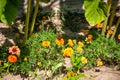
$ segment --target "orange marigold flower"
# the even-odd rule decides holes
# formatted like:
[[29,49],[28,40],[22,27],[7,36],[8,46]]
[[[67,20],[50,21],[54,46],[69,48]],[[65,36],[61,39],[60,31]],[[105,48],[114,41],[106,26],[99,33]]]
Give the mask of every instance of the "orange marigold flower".
[[97,61],[97,66],[99,67],[103,65],[103,62],[101,61]]
[[75,74],[72,70],[70,73],[69,71],[66,75],[67,78],[73,76],[71,77],[75,76]]
[[120,41],[120,34],[118,34],[118,38]]
[[91,43],[93,37],[90,33],[87,38],[85,40],[87,44]]
[[79,47],[83,47],[85,45],[83,43],[79,41],[78,44]]
[[63,56],[66,57],[70,57],[74,52],[72,48],[69,47],[64,50],[63,51]]
[[93,37],[90,33],[88,36],[89,39],[92,39]]
[[17,61],[17,57],[14,55],[9,55],[8,57],[8,61],[12,63],[18,62]]
[[97,24],[97,28],[103,28],[103,24],[99,23]]
[[60,46],[64,45],[64,39],[62,38],[60,39],[56,39],[56,44]]
[[113,30],[109,29],[108,32],[109,35],[112,35],[113,34]]
[[87,63],[87,59],[84,57],[82,57],[81,60],[82,63],[85,64]]
[[50,46],[50,41],[43,41],[42,44],[43,47],[45,48]]
[[70,39],[69,39],[67,44],[71,47],[74,45],[72,40]]
[[8,51],[9,49],[9,53],[14,54],[16,54],[18,57],[20,54],[20,50],[18,46],[11,46],[13,47],[9,47]]

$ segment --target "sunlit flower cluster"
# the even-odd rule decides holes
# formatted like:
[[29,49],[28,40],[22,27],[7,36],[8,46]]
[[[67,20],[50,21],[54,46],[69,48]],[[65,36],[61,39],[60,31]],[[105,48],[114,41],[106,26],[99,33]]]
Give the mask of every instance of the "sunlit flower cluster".
[[50,41],[43,41],[42,44],[43,47],[46,48],[50,46]]

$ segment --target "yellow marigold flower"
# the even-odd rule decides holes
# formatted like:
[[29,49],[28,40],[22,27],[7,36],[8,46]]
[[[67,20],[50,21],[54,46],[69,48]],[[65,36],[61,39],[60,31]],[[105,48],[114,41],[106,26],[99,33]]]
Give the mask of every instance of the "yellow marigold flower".
[[56,39],[56,44],[60,46],[64,45],[64,39],[62,38],[60,39]]
[[69,47],[63,50],[63,56],[66,57],[70,57],[74,52],[72,48]]
[[109,35],[112,35],[113,34],[113,30],[109,29],[108,32]]
[[83,47],[85,45],[83,43],[79,41],[78,44],[79,47]]
[[101,61],[97,61],[97,66],[99,67],[103,65],[103,62]]
[[66,75],[67,78],[73,76],[71,77],[75,76],[75,74],[72,70],[70,73],[69,71]]
[[77,47],[77,51],[81,53],[83,52],[83,49],[81,47]]
[[103,24],[99,23],[97,24],[97,28],[103,28]]
[[118,34],[118,38],[120,41],[120,34]]
[[71,39],[68,40],[68,45],[71,47],[74,45]]
[[42,44],[43,47],[45,48],[50,46],[50,41],[43,41]]
[[37,63],[38,66],[42,64],[41,63],[39,60]]
[[85,64],[87,63],[87,59],[84,57],[82,57],[81,60],[82,63]]
[[77,41],[74,39],[73,42],[75,45]]
[[28,60],[27,57],[24,57],[24,61],[26,62]]

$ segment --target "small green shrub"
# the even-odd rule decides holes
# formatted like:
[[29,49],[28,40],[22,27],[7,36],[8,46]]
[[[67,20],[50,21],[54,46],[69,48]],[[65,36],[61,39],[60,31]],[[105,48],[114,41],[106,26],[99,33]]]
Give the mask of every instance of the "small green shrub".
[[120,48],[119,50],[120,44],[116,43],[114,40],[103,37],[105,36],[98,35],[98,37],[89,44],[87,45],[85,45],[85,51],[84,52],[86,53],[84,53],[86,57],[87,57],[89,61],[87,65],[87,66],[92,67],[92,66],[96,66],[96,63],[95,62],[99,59],[102,61],[104,61],[104,64],[118,64],[120,60],[120,53],[119,55],[120,51]]
[[[58,34],[55,34],[52,30],[44,31],[44,30],[42,31],[37,33],[29,39],[26,43],[29,47],[30,52],[29,55],[30,53],[28,60],[30,61],[28,62],[35,65],[37,62],[41,62],[41,64],[40,68],[45,69],[49,70],[47,69],[50,69],[51,71],[52,67],[53,67],[60,63],[63,63],[63,57],[61,53],[61,48],[56,45],[55,41],[57,38]],[[43,46],[43,42],[46,42],[44,41],[49,41],[50,43],[50,45],[46,47]]]

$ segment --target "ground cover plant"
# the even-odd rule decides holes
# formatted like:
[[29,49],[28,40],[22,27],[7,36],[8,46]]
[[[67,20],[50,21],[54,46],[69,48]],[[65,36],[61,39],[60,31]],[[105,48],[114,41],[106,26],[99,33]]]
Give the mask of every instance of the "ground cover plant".
[[[112,22],[109,23],[108,18],[111,18],[113,14],[109,17],[110,12],[110,8],[112,0],[108,0],[108,4],[103,2],[100,0],[88,1],[90,0],[84,0],[85,10],[85,17],[88,22],[93,28],[93,30],[87,30],[87,33],[82,39],[81,36],[77,38],[67,36],[67,38],[66,39],[66,34],[62,34],[56,31],[53,25],[48,23],[46,25],[42,24],[44,22],[48,20],[51,24],[53,22],[49,20],[49,17],[43,16],[43,20],[39,21],[38,17],[37,19],[38,6],[39,0],[36,0],[37,3],[35,9],[34,15],[31,21],[32,21],[31,27],[29,27],[30,23],[29,24],[30,8],[30,0],[28,2],[28,11],[26,15],[25,33],[24,38],[22,40],[20,36],[17,32],[16,37],[17,40],[16,45],[10,46],[4,46],[0,47],[0,75],[11,73],[14,74],[23,74],[27,76],[31,76],[35,77],[39,80],[42,80],[41,76],[37,75],[37,71],[44,70],[45,72],[44,76],[47,76],[47,79],[51,79],[52,80],[55,75],[59,74],[64,73],[64,76],[62,76],[62,80],[75,80],[80,78],[84,78],[88,77],[80,72],[86,70],[87,70],[93,67],[100,67],[104,65],[116,65],[120,66],[120,37],[120,33],[116,34],[116,32],[119,26],[120,22],[120,17],[118,17],[117,22],[113,30],[111,29]],[[71,30],[75,31],[73,27],[72,28],[70,24],[69,23],[73,17],[72,15],[70,18],[69,13],[69,18],[68,20],[66,16],[65,19],[65,25],[64,27],[68,26]],[[69,58],[71,66],[67,67],[65,61],[66,58]],[[4,10],[0,11],[0,20],[4,22],[3,17],[2,19],[1,15],[3,15]],[[77,27],[75,29],[78,29],[78,26],[75,24],[72,25]],[[113,8],[113,12],[115,12],[116,6]],[[96,14],[92,17],[89,17],[94,14],[92,13],[94,12]],[[35,25],[35,20],[37,21],[38,19],[38,22]],[[117,6],[118,0],[116,0],[116,4]],[[4,8],[5,4],[1,7]],[[115,35],[117,36],[115,40]],[[112,18],[109,20],[112,21]],[[8,22],[9,24],[12,22]],[[4,2],[3,0],[1,1]],[[95,5],[90,5],[93,4]],[[106,24],[108,23],[109,25]],[[109,26],[108,28],[106,27]],[[37,31],[32,31],[35,30]]]

